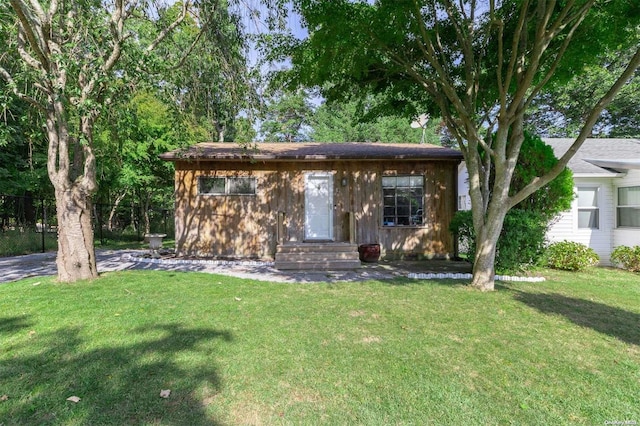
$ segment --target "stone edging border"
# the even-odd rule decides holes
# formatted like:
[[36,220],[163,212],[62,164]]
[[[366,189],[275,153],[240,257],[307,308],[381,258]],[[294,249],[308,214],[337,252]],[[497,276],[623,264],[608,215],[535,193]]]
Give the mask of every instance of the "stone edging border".
[[274,262],[262,261],[241,261],[223,260],[201,259],[160,259],[140,257],[129,254],[125,254],[121,257],[125,260],[127,260],[145,263],[161,264],[183,264],[225,266],[274,266]]
[[[227,266],[264,266],[273,267],[275,262],[263,261],[246,261],[191,259],[158,259],[141,257],[125,253],[122,257],[123,260],[127,260],[144,263],[161,264],[181,264]],[[467,280],[472,278],[472,274],[466,273],[410,273],[406,276],[411,279],[463,279]],[[495,279],[501,281],[534,282],[541,282],[545,281],[545,277],[523,277],[496,275]]]
[[[410,273],[407,278],[416,279],[471,279],[473,274],[466,273]],[[501,281],[531,282],[544,282],[546,278],[542,277],[524,277],[512,276],[496,275],[494,279]]]

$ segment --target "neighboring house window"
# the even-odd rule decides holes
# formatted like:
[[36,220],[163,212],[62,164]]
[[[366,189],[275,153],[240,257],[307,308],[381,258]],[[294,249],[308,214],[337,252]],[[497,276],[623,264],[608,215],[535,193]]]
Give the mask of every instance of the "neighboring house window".
[[618,188],[617,224],[618,227],[640,227],[640,186],[635,186],[633,187],[622,187]]
[[252,177],[216,177],[200,176],[198,179],[198,194],[223,195],[252,195],[256,193],[256,178]]
[[599,229],[599,212],[598,199],[599,187],[578,187],[578,229]]
[[424,181],[422,176],[405,176],[382,176],[383,203],[383,226],[414,226],[423,224],[424,187]]
[[467,203],[467,195],[459,195],[458,198],[458,210],[468,210]]

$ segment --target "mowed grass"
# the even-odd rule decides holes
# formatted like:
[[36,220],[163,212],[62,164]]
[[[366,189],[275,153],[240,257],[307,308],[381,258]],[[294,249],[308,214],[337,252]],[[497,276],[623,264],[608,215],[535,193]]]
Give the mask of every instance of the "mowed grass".
[[[43,424],[86,425],[109,424],[207,425],[289,424],[604,424],[609,421],[640,421],[640,280],[637,274],[601,269],[580,275],[546,271],[548,282],[501,284],[495,293],[478,293],[454,281],[399,280],[386,282],[299,284],[266,283],[205,274],[144,271],[110,273],[93,282],[60,285],[50,278],[35,278],[0,286],[0,425]],[[162,389],[172,390],[168,399],[159,397]],[[76,403],[65,400],[72,395],[82,399]]]

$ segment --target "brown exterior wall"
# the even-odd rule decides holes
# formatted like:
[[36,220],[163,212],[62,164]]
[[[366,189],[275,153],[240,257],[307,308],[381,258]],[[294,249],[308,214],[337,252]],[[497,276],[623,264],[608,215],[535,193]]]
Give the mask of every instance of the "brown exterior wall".
[[[261,163],[245,161],[176,161],[176,247],[179,255],[251,258],[273,258],[276,249],[279,211],[284,213],[283,243],[304,241],[304,172],[317,171],[332,172],[334,176],[334,205],[333,232],[335,241],[349,241],[348,212],[354,212],[356,225],[355,243],[380,243],[383,256],[397,258],[405,256],[446,256],[454,253],[453,239],[448,230],[449,223],[456,210],[457,200],[456,187],[457,161],[336,161],[311,162],[269,162]],[[425,176],[424,226],[382,227],[382,201],[381,176],[387,175],[412,174]],[[254,176],[257,181],[256,195],[197,195],[197,176],[209,176]],[[347,184],[343,187],[341,180],[347,178]]]

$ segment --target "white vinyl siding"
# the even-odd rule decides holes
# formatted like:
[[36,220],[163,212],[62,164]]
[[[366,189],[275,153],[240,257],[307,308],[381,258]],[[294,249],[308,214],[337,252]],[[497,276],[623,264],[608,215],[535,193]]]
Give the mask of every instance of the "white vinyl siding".
[[[592,177],[584,176],[574,176],[575,186],[574,190],[578,195],[578,187],[598,187],[598,193],[597,204],[599,229],[579,226],[580,208],[584,211],[582,215],[583,223],[593,223],[593,202],[590,208],[586,202],[588,198],[584,196],[580,207],[578,198],[574,199],[571,210],[562,213],[552,222],[547,233],[547,238],[550,243],[566,240],[578,242],[594,249],[600,257],[602,265],[610,265],[610,253],[616,247],[621,245],[632,246],[640,245],[640,227],[620,226],[617,219],[618,195],[618,188],[625,187],[640,187],[640,169],[631,169],[612,177],[596,176]],[[468,194],[468,174],[464,165],[459,168],[458,183],[458,189],[459,195]]]
[[[550,242],[554,242],[566,240],[578,242],[592,248],[600,256],[601,264],[608,265],[612,246],[612,238],[615,216],[614,207],[614,192],[613,183],[616,179],[607,178],[597,179],[577,178],[573,178],[576,185],[575,191],[578,196],[583,191],[583,199],[579,200],[577,196],[573,202],[571,211],[563,212],[550,227],[547,237]],[[598,228],[583,227],[580,225],[593,224],[593,211],[597,209],[597,216]],[[594,190],[580,190],[584,188],[597,188],[597,198],[593,198]]]
[[458,198],[458,210],[471,210],[471,199],[469,193],[469,177],[465,162],[463,161],[458,168],[458,180],[457,184]]

